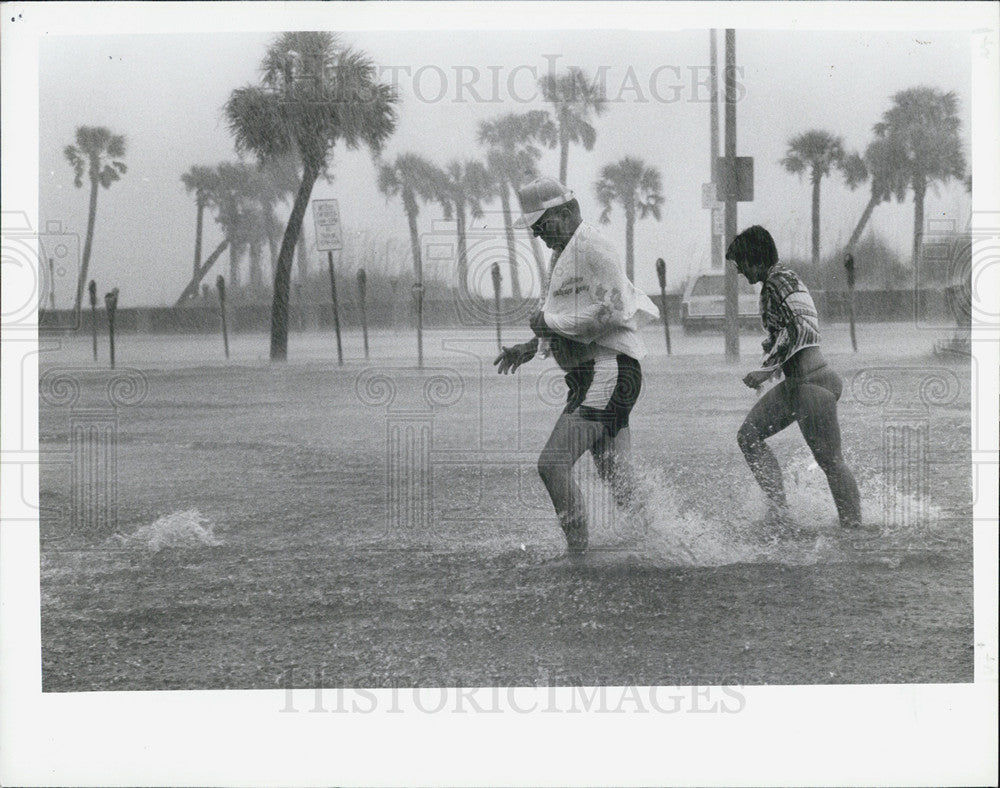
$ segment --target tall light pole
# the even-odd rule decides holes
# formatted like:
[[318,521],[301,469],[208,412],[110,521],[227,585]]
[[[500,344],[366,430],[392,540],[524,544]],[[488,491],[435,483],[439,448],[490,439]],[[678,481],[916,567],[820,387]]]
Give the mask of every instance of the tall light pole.
[[[711,184],[718,185],[718,176],[719,123],[717,57],[717,31],[713,28],[710,32],[710,161]],[[723,263],[723,253],[720,236],[717,230],[717,208],[712,208],[710,217],[711,225],[711,248],[710,267],[714,269],[722,267]]]
[[[725,183],[725,240],[727,248],[737,233],[737,188],[736,165],[736,85],[735,30],[727,29],[725,35]],[[738,288],[737,273],[734,265],[725,265],[725,354],[727,362],[739,361]]]

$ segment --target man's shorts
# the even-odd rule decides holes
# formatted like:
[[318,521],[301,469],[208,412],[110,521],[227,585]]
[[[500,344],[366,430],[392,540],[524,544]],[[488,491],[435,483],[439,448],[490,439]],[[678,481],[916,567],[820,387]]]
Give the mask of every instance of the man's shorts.
[[583,418],[603,423],[612,437],[620,430],[628,426],[630,413],[640,393],[642,377],[640,363],[629,356],[608,351],[598,353],[597,357],[574,368],[564,376],[568,388],[567,403],[563,413],[578,412]]

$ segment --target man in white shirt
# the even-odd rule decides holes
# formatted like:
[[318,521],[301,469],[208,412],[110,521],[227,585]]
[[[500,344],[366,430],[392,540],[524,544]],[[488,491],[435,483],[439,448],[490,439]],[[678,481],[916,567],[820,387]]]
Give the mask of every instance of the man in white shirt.
[[570,191],[552,178],[539,178],[518,190],[522,213],[515,226],[526,227],[553,251],[548,288],[541,308],[530,320],[535,339],[503,350],[494,361],[499,373],[513,372],[540,352],[543,356],[551,354],[564,372],[568,390],[567,403],[540,456],[537,466],[567,539],[570,556],[583,555],[588,545],[587,519],[582,494],[572,477],[572,467],[585,452],[592,452],[597,469],[623,507],[634,506],[635,483],[630,466],[629,415],[641,389],[641,360],[647,353],[638,330],[640,321],[659,317],[657,307],[627,279],[622,261],[613,246],[592,226],[582,221],[579,204]]

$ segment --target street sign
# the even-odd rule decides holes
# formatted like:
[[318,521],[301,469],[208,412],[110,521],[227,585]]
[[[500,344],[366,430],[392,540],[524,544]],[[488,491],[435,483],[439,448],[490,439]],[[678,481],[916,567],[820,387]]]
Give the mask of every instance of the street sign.
[[725,201],[730,194],[739,202],[748,202],[754,200],[754,184],[753,157],[735,157],[735,173],[731,180],[731,174],[727,165],[727,157],[718,157],[717,162],[718,181],[717,196],[720,201]]
[[724,208],[713,208],[712,213],[712,234],[720,237],[724,237],[725,231],[724,216],[725,218]]
[[316,235],[316,250],[321,251],[334,251],[342,249],[342,237],[338,203],[337,199],[317,199],[312,202]]

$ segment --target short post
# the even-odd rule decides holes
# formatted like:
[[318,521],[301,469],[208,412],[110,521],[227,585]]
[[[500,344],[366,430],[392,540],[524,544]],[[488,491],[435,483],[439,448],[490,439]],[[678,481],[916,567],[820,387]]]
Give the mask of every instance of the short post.
[[491,272],[494,294],[494,301],[496,328],[496,333],[498,349],[502,349],[501,326],[501,271],[498,263],[494,262],[491,267]]
[[366,303],[366,273],[364,268],[360,268],[357,273],[357,284],[359,293],[359,297],[363,335],[364,356],[367,361],[369,357],[368,326],[367,322]]
[[110,350],[110,363],[111,369],[115,369],[115,318],[119,292],[119,288],[114,288],[104,296],[108,322]]
[[661,295],[661,315],[664,327],[666,343],[667,354],[671,356],[671,343],[668,322],[666,294],[665,291],[665,261],[661,258],[656,259],[656,268]]
[[216,286],[218,293],[220,306],[222,330],[224,345],[225,358],[229,360],[229,352],[227,322],[225,294],[225,281],[223,276],[219,275],[216,280]]
[[328,251],[328,264],[331,287],[331,291],[333,310],[333,317],[336,337],[338,361],[338,365],[343,365],[343,358],[339,317],[338,300],[336,287],[335,274],[332,251]]
[[55,297],[54,274],[54,259],[50,257],[48,258],[49,272],[49,301],[50,309],[54,311],[55,309]]
[[93,358],[96,363],[98,359],[97,334],[97,297],[96,284],[95,280],[90,280],[88,287],[89,298],[92,311],[92,336]]
[[857,352],[857,345],[855,325],[854,295],[855,281],[855,276],[854,259],[852,254],[849,252],[845,255],[844,264],[847,276],[848,294],[848,309],[850,328],[850,334],[853,351]]
[[421,278],[411,286],[416,305],[417,335],[417,361],[419,369],[423,369],[423,339],[422,335],[423,319],[423,306],[424,286]]

